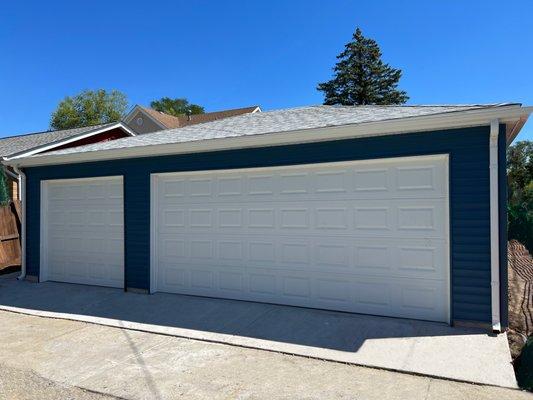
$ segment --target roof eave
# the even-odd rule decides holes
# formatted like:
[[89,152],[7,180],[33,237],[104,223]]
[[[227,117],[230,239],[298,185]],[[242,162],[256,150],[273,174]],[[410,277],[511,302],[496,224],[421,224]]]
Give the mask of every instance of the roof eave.
[[96,129],[66,138],[42,145],[38,146],[2,157],[5,160],[11,160],[9,159],[28,157],[37,154],[41,152],[52,150],[57,147],[91,137],[95,135],[103,133],[110,130],[120,128],[124,130],[129,136],[137,136],[129,127],[120,121],[115,124]]
[[393,119],[382,121],[290,131],[245,136],[241,136],[177,143],[153,145],[95,151],[90,152],[40,156],[19,158],[7,160],[5,164],[23,167],[77,163],[142,157],[217,151],[244,148],[262,147],[368,137],[420,132],[436,130],[451,129],[490,125],[490,122],[496,119],[503,124],[512,124],[533,112],[533,107],[522,107],[518,105],[471,110],[458,112]]
[[510,145],[514,140],[517,136],[523,127],[526,123],[529,117],[529,115],[524,115],[526,116],[523,116],[513,123],[509,124],[508,123],[506,127],[507,129],[506,136],[507,140],[507,144]]

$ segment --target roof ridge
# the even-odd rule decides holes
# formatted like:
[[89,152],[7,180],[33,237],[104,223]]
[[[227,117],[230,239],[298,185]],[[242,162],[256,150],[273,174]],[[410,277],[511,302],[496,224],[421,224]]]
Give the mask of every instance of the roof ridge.
[[[260,108],[260,106],[258,105],[252,105],[254,106],[239,107],[235,108],[223,109],[214,111],[210,111],[202,113],[203,114],[190,114],[193,115],[204,115],[209,114],[226,112],[231,111],[235,111],[249,109],[253,109]],[[187,116],[187,114],[180,114],[180,116],[177,116],[160,111],[157,110],[151,107],[148,107],[139,105],[140,108],[147,110],[151,110],[155,112],[159,113],[176,118],[180,118],[182,116]]]
[[448,104],[444,103],[438,104],[389,104],[385,105],[373,104],[351,105],[344,105],[340,104],[332,105],[312,105],[308,107],[344,107],[348,108],[353,107],[375,107],[379,108],[392,107],[401,107],[405,108],[412,107],[494,107],[501,106],[518,105],[522,105],[522,103],[514,102],[504,102],[502,103],[475,103],[453,104]]

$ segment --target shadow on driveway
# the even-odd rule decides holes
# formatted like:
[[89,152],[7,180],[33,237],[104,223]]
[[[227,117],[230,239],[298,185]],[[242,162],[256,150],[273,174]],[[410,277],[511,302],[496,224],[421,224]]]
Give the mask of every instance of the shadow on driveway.
[[445,324],[403,319],[382,317],[251,302],[161,293],[150,295],[131,293],[117,289],[51,282],[36,284],[9,279],[0,279],[0,305],[53,312],[75,314],[155,325],[253,338],[349,352],[356,352],[368,339],[391,338],[405,338],[481,334],[479,330],[454,328]]

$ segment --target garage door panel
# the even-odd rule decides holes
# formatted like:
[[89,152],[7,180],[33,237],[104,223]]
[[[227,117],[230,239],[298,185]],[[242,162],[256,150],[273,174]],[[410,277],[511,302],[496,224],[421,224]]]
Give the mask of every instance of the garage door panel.
[[448,313],[447,164],[445,156],[372,161],[250,170],[197,172],[155,175],[155,196],[154,267],[156,277],[155,290],[279,303],[366,313],[445,321]]
[[387,238],[373,239],[366,238],[358,240],[347,237],[334,238],[281,236],[273,240],[271,236],[225,235],[206,240],[205,235],[168,234],[160,236],[159,260],[170,263],[185,259],[190,265],[216,265],[258,267],[271,267],[300,270],[321,270],[325,268],[330,271],[341,272],[349,270],[355,273],[398,276],[419,276],[435,279],[444,279],[446,275],[445,265],[447,244],[444,240],[416,239],[391,239]]
[[[322,235],[325,230],[332,234],[397,237],[399,233],[406,237],[443,237],[446,232],[446,221],[447,208],[445,199],[439,200],[387,200],[357,201],[355,208],[353,199],[349,201],[332,200],[325,204],[304,206],[300,203],[288,202],[269,203],[263,202],[253,206],[243,203],[234,203],[223,206],[214,205],[209,208],[183,204],[178,207],[166,205],[159,210],[158,220],[162,222],[158,226],[159,233],[184,233],[197,232],[219,234],[232,234],[236,232],[251,234],[259,234],[275,230],[280,234]],[[120,220],[121,215],[115,219]]]
[[447,317],[438,300],[446,294],[440,289],[440,283],[431,280],[391,279],[373,279],[368,277],[340,276],[335,278],[323,273],[311,274],[295,271],[281,275],[273,274],[271,270],[259,268],[253,268],[244,273],[230,269],[222,270],[214,268],[190,269],[170,268],[165,271],[165,281],[160,283],[160,290],[196,295],[287,304],[294,305],[382,315],[390,315],[408,318],[420,318],[434,320],[443,320]]
[[[325,186],[318,181],[309,183],[304,186],[298,185],[298,179],[318,179],[321,175],[313,174],[304,175],[277,177],[273,175],[263,176],[243,176],[234,180],[245,183],[235,187],[214,191],[210,189],[200,192],[197,185],[192,193],[181,188],[191,183],[187,178],[182,179],[178,190],[174,182],[165,182],[163,187],[158,187],[158,194],[160,198],[164,198],[168,204],[194,204],[199,197],[203,203],[210,203],[223,204],[235,202],[270,202],[273,198],[277,201],[318,200],[331,198],[332,192],[338,200],[349,200],[352,193],[357,193],[358,198],[370,200],[375,199],[383,199],[384,193],[390,198],[408,199],[413,198],[435,198],[442,197],[445,192],[445,182],[439,181],[437,185],[427,188],[423,185],[417,186],[400,185],[396,188],[389,186],[381,186],[381,183],[372,181],[375,187],[368,185],[359,187],[354,184],[341,188],[334,185]],[[215,186],[221,178],[214,178],[209,180],[210,186]],[[269,183],[258,184],[262,181]],[[286,182],[293,182],[292,186]],[[240,190],[242,186],[246,190]],[[328,174],[323,176],[332,177]],[[444,171],[439,170],[439,174]]]
[[42,256],[43,264],[42,279],[76,283],[118,287],[123,287],[124,273],[123,206],[122,193],[122,177],[107,177],[70,180],[43,181],[43,215],[42,234],[44,243]]

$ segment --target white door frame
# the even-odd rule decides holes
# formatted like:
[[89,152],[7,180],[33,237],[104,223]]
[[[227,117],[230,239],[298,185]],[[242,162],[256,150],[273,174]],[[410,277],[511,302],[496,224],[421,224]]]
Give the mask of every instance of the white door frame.
[[[40,242],[39,265],[39,282],[43,282],[47,280],[48,267],[47,263],[46,250],[48,246],[47,226],[48,222],[48,216],[46,210],[47,209],[49,184],[63,182],[68,183],[97,181],[104,179],[120,179],[124,191],[124,179],[123,175],[113,175],[111,176],[105,176],[82,178],[52,179],[40,181]],[[123,193],[122,206],[124,211],[124,204],[125,206],[124,195]],[[124,277],[124,287],[126,284],[125,275]],[[123,230],[125,230],[125,224],[123,224]],[[124,263],[124,273],[126,268]],[[124,231],[122,236],[125,238]],[[124,261],[125,259],[125,253],[124,255]]]
[[438,153],[425,155],[393,157],[381,157],[369,159],[319,163],[308,163],[282,166],[266,167],[241,168],[231,169],[196,170],[169,172],[151,173],[150,178],[150,293],[155,293],[157,290],[157,271],[156,264],[157,245],[156,236],[158,212],[157,211],[158,198],[157,189],[158,176],[177,175],[184,175],[192,173],[201,173],[205,174],[227,172],[240,172],[270,170],[287,170],[320,164],[324,166],[332,165],[330,166],[352,165],[355,163],[365,164],[381,160],[385,160],[389,161],[396,160],[419,160],[440,158],[444,159],[446,164],[445,173],[446,190],[445,219],[444,223],[446,235],[445,260],[446,270],[446,301],[447,305],[446,314],[446,322],[451,325],[452,310],[451,297],[451,264],[450,209],[450,153]]

